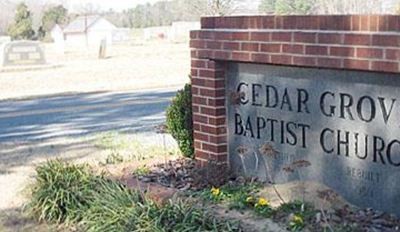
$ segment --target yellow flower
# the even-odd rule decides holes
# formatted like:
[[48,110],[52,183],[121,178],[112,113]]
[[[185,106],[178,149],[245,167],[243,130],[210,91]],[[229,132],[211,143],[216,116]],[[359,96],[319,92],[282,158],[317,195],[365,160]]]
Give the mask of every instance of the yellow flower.
[[303,220],[301,216],[295,215],[293,218],[293,222],[297,224],[303,224]]
[[259,199],[255,206],[257,207],[262,206],[268,206],[269,205],[269,201],[267,199],[263,198],[259,198]]
[[250,196],[246,198],[246,202],[248,202],[249,203],[254,201],[254,198],[251,196]]
[[212,187],[211,189],[211,193],[213,196],[217,196],[220,195],[220,190],[221,189],[217,188]]

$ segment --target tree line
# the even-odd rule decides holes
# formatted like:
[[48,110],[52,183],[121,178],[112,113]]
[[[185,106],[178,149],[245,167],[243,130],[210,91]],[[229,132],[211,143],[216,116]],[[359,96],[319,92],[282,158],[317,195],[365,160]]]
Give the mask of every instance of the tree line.
[[[96,14],[101,15],[118,27],[133,28],[139,28],[170,25],[174,21],[198,21],[202,15],[213,15],[224,16],[239,13],[245,8],[246,0],[173,0],[171,1],[160,1],[153,4],[139,4],[134,7],[121,12],[117,12],[111,9],[107,11],[102,11],[94,5],[88,4],[83,6],[77,11],[80,13],[71,13],[62,5],[55,5],[47,6],[43,12],[38,26],[33,27],[32,13],[26,4],[20,3],[17,7],[13,22],[7,27],[7,33],[14,39],[44,39],[49,36],[51,30],[55,24],[65,25],[80,15],[85,15]],[[378,14],[383,12],[383,4],[384,0],[368,1],[362,0],[354,0],[350,1],[346,0],[261,0],[257,10],[261,14],[365,14],[373,13]],[[400,8],[398,8],[397,13],[400,13]]]

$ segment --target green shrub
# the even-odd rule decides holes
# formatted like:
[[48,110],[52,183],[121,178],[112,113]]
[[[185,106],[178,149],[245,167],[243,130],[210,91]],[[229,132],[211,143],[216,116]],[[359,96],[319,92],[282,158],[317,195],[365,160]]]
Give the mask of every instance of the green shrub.
[[191,85],[187,83],[184,88],[177,93],[171,104],[167,110],[167,127],[172,136],[177,142],[180,149],[184,156],[188,157],[193,158],[194,153],[193,142],[193,135],[192,112],[192,108]]

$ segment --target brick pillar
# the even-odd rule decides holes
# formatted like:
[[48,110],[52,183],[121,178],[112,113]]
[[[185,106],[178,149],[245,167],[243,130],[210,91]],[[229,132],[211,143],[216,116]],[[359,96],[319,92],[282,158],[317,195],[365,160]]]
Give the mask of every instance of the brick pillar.
[[225,109],[225,64],[207,59],[198,58],[196,54],[192,54],[192,67],[191,72],[192,80],[192,103],[193,117],[194,135],[195,157],[203,167],[208,161],[215,161],[219,163],[227,163],[227,133]]

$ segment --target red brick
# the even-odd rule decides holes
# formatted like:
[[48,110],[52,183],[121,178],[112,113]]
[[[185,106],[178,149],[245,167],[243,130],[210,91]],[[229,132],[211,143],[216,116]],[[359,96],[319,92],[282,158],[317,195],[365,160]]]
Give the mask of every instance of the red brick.
[[199,31],[190,31],[190,39],[197,39],[199,35]]
[[199,73],[198,69],[191,68],[191,70],[190,75],[193,76],[198,76],[198,71]]
[[[195,151],[195,155],[196,159],[200,159],[199,158],[201,159],[208,160],[210,159],[209,153],[196,149]],[[200,164],[203,168],[204,165],[206,165],[206,161],[200,161],[205,163],[203,164],[204,163]]]
[[199,113],[200,111],[200,107],[195,105],[192,105],[192,109],[193,113]]
[[299,29],[306,29],[311,30],[311,29],[315,30],[319,28],[319,17],[311,16],[296,16],[296,28]]
[[225,134],[226,132],[226,128],[224,127],[213,127],[205,125],[200,125],[200,131],[203,132],[208,133],[212,135],[216,135]]
[[240,40],[245,41],[249,40],[250,34],[249,32],[233,32],[232,35],[232,40]]
[[226,143],[227,141],[227,137],[226,135],[220,136],[214,136],[210,135],[209,137],[209,141],[212,143],[220,144],[222,143]]
[[240,43],[236,42],[224,42],[223,45],[223,49],[228,50],[239,50],[240,48]]
[[344,37],[344,44],[353,45],[370,45],[371,43],[371,35],[365,34],[345,34]]
[[216,145],[204,143],[202,145],[202,149],[205,151],[209,151],[213,153],[220,153],[227,152],[227,146],[225,145]]
[[299,57],[293,57],[293,65],[306,66],[315,66],[316,64],[316,58],[312,57],[307,57],[301,56]]
[[233,52],[232,55],[232,60],[239,61],[250,61],[250,53],[246,52]]
[[369,61],[367,60],[359,60],[349,59],[345,59],[343,62],[343,67],[345,68],[352,69],[365,70],[369,70]]
[[221,60],[228,60],[230,59],[232,54],[230,53],[232,52],[222,51],[215,51],[213,57],[214,59]]
[[257,54],[252,54],[251,59],[253,62],[260,63],[269,63],[270,61],[270,55],[266,54],[256,53]]
[[371,69],[375,71],[393,72],[399,72],[399,64],[398,62],[394,62],[376,61],[372,61],[371,65]]
[[191,67],[202,68],[206,68],[206,61],[202,60],[200,60],[192,59],[191,62]]
[[285,44],[284,44],[282,46],[282,52],[285,53],[302,54],[304,54],[304,46],[302,45]]
[[[198,133],[200,132],[194,132],[193,135],[195,140],[209,142],[209,138],[208,134]],[[211,140],[210,141],[211,143]]]
[[328,58],[318,58],[317,61],[317,66],[321,67],[334,68],[341,68],[342,59]]
[[197,58],[198,56],[198,55],[196,50],[191,50],[190,55],[191,53],[191,58]]
[[299,32],[295,32],[294,35],[294,42],[309,43],[316,43],[316,33],[309,33]]
[[296,23],[297,17],[291,16],[282,16],[282,29],[296,29]]
[[191,91],[193,95],[199,95],[200,91],[199,88],[193,85],[192,86]]
[[199,141],[194,141],[194,148],[197,149],[202,149],[202,143]]
[[373,15],[369,15],[369,31],[378,31],[379,25],[379,17],[381,16]]
[[197,114],[193,114],[193,121],[197,122],[198,123],[208,123],[208,117],[201,115]]
[[232,40],[232,33],[230,32],[215,32],[215,39],[218,40]]
[[204,40],[191,40],[189,45],[191,49],[192,48],[198,48],[203,49],[201,48],[206,48],[206,44]]
[[319,33],[318,36],[318,43],[323,44],[341,44],[342,42],[342,34],[336,33]]
[[351,30],[351,18],[348,16],[341,16],[343,15],[338,16],[332,15],[328,15],[330,16],[320,16],[319,19],[320,23],[319,21],[320,26],[319,29],[322,30],[329,30],[342,31],[346,31]]
[[388,46],[399,47],[400,45],[400,35],[373,35],[372,38],[372,45],[377,46]]
[[207,89],[200,88],[199,91],[200,89],[200,95],[210,97],[224,97],[225,93],[225,91],[223,90]]
[[225,117],[220,118],[216,118],[210,117],[208,119],[209,121],[207,122],[211,125],[220,126],[218,125],[223,125],[227,122],[226,121]]
[[207,41],[206,43],[206,47],[209,49],[221,49],[222,47],[222,42],[214,41]]
[[267,32],[251,32],[250,36],[250,40],[253,41],[269,42],[271,39],[271,33]]
[[208,87],[206,88],[211,88],[218,89],[223,88],[225,85],[225,80],[221,79],[213,79],[211,80],[204,80],[203,86]]
[[[206,105],[207,103],[207,98],[195,96],[192,97],[192,102],[195,104]],[[194,85],[193,81],[192,84]]]
[[209,98],[208,101],[207,105],[210,106],[216,107],[220,107],[225,105],[225,99],[217,99]]
[[263,16],[262,19],[262,28],[265,29],[274,29],[275,23],[275,16]]
[[361,17],[358,15],[355,15],[351,16],[351,30],[354,31],[360,31],[361,29]]
[[388,31],[398,31],[396,32],[400,31],[400,17],[398,16],[388,16]]
[[210,50],[198,50],[197,53],[198,57],[201,58],[208,58],[212,56],[212,51]]
[[395,60],[400,60],[400,49],[387,49],[386,52],[386,59]]
[[328,53],[328,47],[324,46],[306,46],[305,48],[305,52],[306,54],[317,55],[327,55]]
[[329,50],[330,50],[329,54],[332,56],[350,57],[354,57],[355,55],[355,49],[351,47],[330,47]]
[[215,33],[210,31],[199,31],[199,33],[198,38],[203,39],[212,39],[210,40],[214,39]]
[[260,51],[263,52],[277,53],[281,52],[281,44],[261,44]]
[[369,31],[370,26],[369,21],[369,16],[367,15],[361,15],[360,18],[360,29],[363,31]]
[[[228,162],[228,156],[227,154],[221,155],[210,154],[210,160],[212,160],[219,163],[219,164],[223,164]],[[228,167],[224,167],[222,168],[226,168]]]
[[292,33],[290,32],[275,32],[273,33],[272,33],[271,37],[271,41],[288,42],[290,42],[292,39]]
[[202,18],[201,19],[201,28],[213,28],[215,27],[214,18],[210,17],[204,17]]
[[241,50],[246,51],[253,51],[258,52],[259,50],[259,46],[261,46],[257,43],[242,43]]
[[287,55],[271,55],[271,63],[278,64],[288,64],[288,65],[292,64],[292,57]]
[[376,59],[383,58],[383,51],[382,49],[366,48],[357,48],[356,51],[356,56],[359,58],[371,58]]

